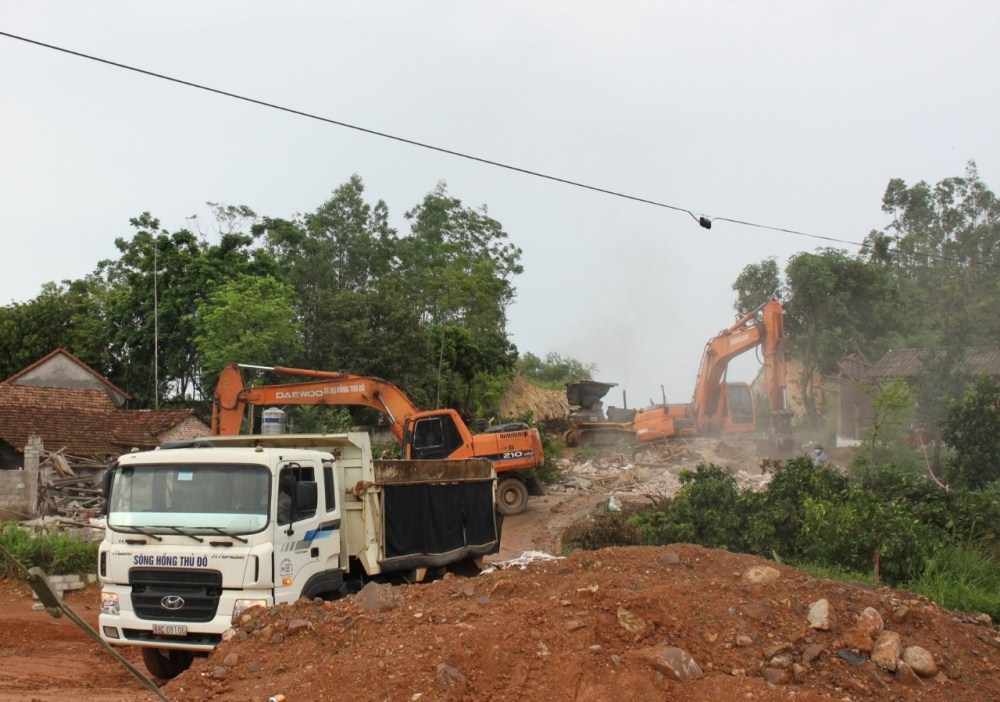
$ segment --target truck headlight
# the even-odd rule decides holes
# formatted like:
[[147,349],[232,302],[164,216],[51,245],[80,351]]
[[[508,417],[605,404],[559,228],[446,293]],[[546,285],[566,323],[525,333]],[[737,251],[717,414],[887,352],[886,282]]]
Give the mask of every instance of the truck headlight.
[[239,599],[235,601],[232,616],[234,619],[250,608],[258,606],[265,607],[268,605],[267,600],[263,599]]
[[116,615],[120,615],[120,607],[118,594],[116,593],[101,592],[101,599],[100,612],[103,614]]

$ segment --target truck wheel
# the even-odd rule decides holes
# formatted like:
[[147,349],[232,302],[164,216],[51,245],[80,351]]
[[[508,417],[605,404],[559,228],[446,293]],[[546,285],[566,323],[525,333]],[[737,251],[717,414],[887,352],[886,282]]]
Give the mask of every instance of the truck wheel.
[[142,647],[143,661],[148,671],[155,677],[163,679],[172,679],[190,667],[194,655],[188,651],[172,649],[161,649]]
[[529,495],[528,488],[520,479],[511,477],[500,481],[497,490],[497,502],[499,510],[504,516],[509,516],[518,514],[522,512],[526,509]]

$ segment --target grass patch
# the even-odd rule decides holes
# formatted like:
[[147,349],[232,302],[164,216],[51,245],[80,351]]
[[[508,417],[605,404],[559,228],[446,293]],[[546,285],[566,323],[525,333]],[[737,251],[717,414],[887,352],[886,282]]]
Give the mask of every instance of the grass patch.
[[920,577],[905,587],[911,591],[924,596],[946,609],[989,614],[995,622],[1000,620],[1000,562],[994,552],[981,548],[949,546],[939,550],[929,562]]
[[[95,571],[100,544],[84,542],[63,532],[35,533],[11,522],[3,526],[0,532],[0,546],[4,547],[0,554],[0,577],[11,579],[26,579],[26,574],[17,563],[27,568],[39,567],[48,575],[68,575],[75,574],[84,575]],[[15,561],[8,557],[7,553],[11,555]]]

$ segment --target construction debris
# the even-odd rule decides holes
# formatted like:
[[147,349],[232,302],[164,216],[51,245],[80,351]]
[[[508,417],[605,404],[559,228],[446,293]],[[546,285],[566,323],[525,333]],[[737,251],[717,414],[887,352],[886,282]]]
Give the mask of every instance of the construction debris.
[[107,464],[100,459],[65,455],[61,449],[53,452],[42,450],[39,475],[39,517],[56,516],[80,524],[86,524],[101,513],[103,505],[101,482]]

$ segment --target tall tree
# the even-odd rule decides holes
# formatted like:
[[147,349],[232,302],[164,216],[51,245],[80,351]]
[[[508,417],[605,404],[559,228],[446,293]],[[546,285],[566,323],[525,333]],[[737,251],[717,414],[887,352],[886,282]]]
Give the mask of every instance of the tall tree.
[[798,380],[808,421],[818,421],[824,410],[818,403],[817,379],[823,375],[836,373],[841,361],[848,351],[858,347],[875,358],[884,353],[902,322],[902,305],[894,279],[885,267],[829,248],[814,254],[801,253],[792,257],[786,267],[788,299],[785,305],[788,340],[787,349],[802,363]]
[[1000,264],[1000,201],[980,179],[975,163],[970,161],[964,176],[947,178],[932,186],[922,180],[910,187],[901,179],[890,180],[883,197],[883,210],[893,218],[885,230],[872,232],[866,241],[865,253],[873,260],[880,260],[890,265],[919,315],[914,317],[911,334],[913,345],[930,346],[956,342],[962,345],[994,344],[1000,330],[1000,287],[996,271]]
[[734,305],[737,317],[741,317],[764,304],[772,297],[782,298],[781,276],[777,262],[774,258],[769,258],[758,263],[745,266],[733,284],[732,289],[737,293],[737,299]]
[[[520,262],[521,250],[510,242],[500,223],[489,216],[485,206],[477,209],[464,207],[459,199],[449,196],[442,182],[405,216],[411,223],[410,235],[401,240],[399,250],[400,265],[399,270],[415,310],[435,332],[435,403],[456,406],[468,413],[483,412],[485,407],[477,407],[469,393],[476,374],[510,376],[516,362],[516,351],[508,341],[506,327],[507,309],[516,296],[512,278],[524,271]],[[475,338],[477,347],[475,370],[458,364],[455,356],[449,353],[449,343],[454,346],[462,338]]]
[[195,343],[206,378],[215,379],[227,364],[234,361],[263,365],[274,363],[282,364],[297,356],[301,344],[300,331],[293,312],[295,298],[293,288],[269,276],[257,277],[243,274],[225,282],[200,300],[197,311]]
[[[184,228],[171,234],[161,228],[159,220],[147,212],[129,221],[135,232],[131,239],[117,238],[114,243],[122,255],[117,259],[98,263],[98,275],[109,287],[108,321],[113,347],[113,378],[141,402],[153,405],[161,398],[205,395],[195,340],[195,323],[199,302],[225,281],[241,274],[266,275],[274,271],[273,259],[252,246],[253,237],[231,230],[220,233],[218,243],[213,244]],[[233,223],[234,209],[212,205],[221,223]],[[251,212],[245,208],[236,208],[245,213]]]
[[25,303],[15,303],[8,307],[0,308],[0,379],[7,377],[29,365],[57,348],[64,348],[98,371],[106,374],[111,369],[110,342],[106,333],[105,318],[106,288],[99,280],[89,278],[84,280],[64,281],[58,284],[51,282],[44,284],[38,296]]
[[388,224],[388,208],[381,200],[371,204],[364,200],[365,185],[357,174],[335,189],[331,197],[314,212],[294,220],[265,219],[254,230],[264,236],[266,246],[276,260],[285,280],[293,286],[298,298],[296,312],[302,323],[303,347],[296,365],[327,370],[342,370],[371,375],[388,375],[397,365],[386,351],[401,342],[419,348],[417,320],[402,307],[391,278],[397,240],[396,233]]

